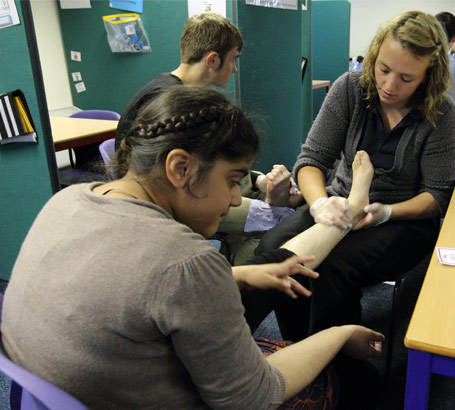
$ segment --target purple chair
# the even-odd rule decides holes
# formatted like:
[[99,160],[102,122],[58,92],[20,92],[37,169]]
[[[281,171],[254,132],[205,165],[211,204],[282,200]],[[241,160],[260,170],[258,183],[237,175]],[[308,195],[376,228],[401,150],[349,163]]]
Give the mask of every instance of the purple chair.
[[[9,360],[0,341],[0,372],[12,379],[10,394],[10,402],[11,410],[88,410],[88,408],[72,396],[57,387],[34,374],[17,365]],[[1,322],[1,312],[4,295],[0,294],[0,324]]]
[[111,138],[102,142],[99,146],[99,150],[102,158],[105,164],[108,165],[110,161],[112,161],[114,157],[115,153],[115,138]]
[[121,115],[116,112],[107,110],[83,110],[70,115],[70,117],[79,118],[99,119],[102,120],[119,120]]
[[[115,153],[115,138],[111,138],[111,139],[106,140],[101,143],[98,148],[105,165],[107,165],[114,159]],[[115,179],[115,173],[113,168],[109,168],[109,172],[111,179]]]

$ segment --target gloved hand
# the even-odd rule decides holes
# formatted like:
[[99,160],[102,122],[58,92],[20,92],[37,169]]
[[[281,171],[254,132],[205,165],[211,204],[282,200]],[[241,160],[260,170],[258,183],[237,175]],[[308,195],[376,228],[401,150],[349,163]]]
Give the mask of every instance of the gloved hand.
[[392,210],[391,205],[376,202],[365,207],[364,211],[367,215],[360,220],[353,229],[356,230],[365,229],[373,226],[377,226],[389,220],[391,216]]
[[342,229],[352,229],[352,221],[347,212],[349,209],[348,202],[346,198],[335,196],[333,196],[328,198],[322,197],[316,200],[310,207],[310,213],[313,217],[316,223],[321,223],[327,225],[335,225]]

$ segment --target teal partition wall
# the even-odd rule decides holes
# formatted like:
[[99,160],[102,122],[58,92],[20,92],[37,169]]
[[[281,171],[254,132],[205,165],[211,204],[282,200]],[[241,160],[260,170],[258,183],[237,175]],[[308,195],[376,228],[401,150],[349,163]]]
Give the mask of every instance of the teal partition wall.
[[[174,70],[180,63],[180,36],[188,16],[187,0],[155,0],[153,1],[144,1],[140,17],[151,46],[151,53],[113,53],[109,46],[102,16],[127,13],[127,11],[111,8],[108,1],[91,1],[92,9],[59,9],[62,33],[74,105],[82,109],[106,109],[121,113],[127,102],[140,88],[160,73]],[[74,72],[80,72],[87,91],[77,93],[71,74]],[[71,51],[81,52],[81,61],[71,61]],[[227,1],[227,17],[232,18],[231,1]],[[228,85],[228,91],[233,92],[233,79]]]
[[263,135],[260,154],[255,165],[256,169],[266,172],[276,163],[281,163],[291,168],[299,151],[302,138],[302,86],[300,69],[302,53],[302,13],[299,0],[299,10],[290,10],[246,5],[243,1],[238,3],[238,24],[244,34],[245,44],[240,63],[240,97],[243,109],[259,116],[263,121],[256,121]]
[[[343,0],[312,0],[312,26],[313,48],[313,79],[318,80],[328,80],[332,83],[342,74],[348,70],[349,62],[350,22],[350,5],[349,1]],[[325,88],[313,91],[313,118],[315,118],[322,104],[325,94]]]
[[[180,0],[166,1],[144,1],[143,12],[140,16],[151,46],[151,53],[112,53],[109,47],[102,17],[106,15],[128,13],[123,10],[109,8],[109,1],[91,1],[92,8],[86,9],[63,9],[59,9],[65,52],[69,73],[74,105],[82,109],[104,109],[116,111],[121,113],[126,103],[140,88],[155,77],[159,73],[171,71],[179,65],[180,60],[179,47],[180,35],[188,16],[187,5],[186,1]],[[86,92],[77,93],[71,76],[71,72],[80,72],[86,87]],[[70,59],[71,51],[77,51],[81,53],[81,61],[77,62]]]
[[2,243],[0,250],[0,279],[9,280],[11,270],[22,242],[38,212],[58,187],[58,180],[56,169],[43,86],[30,10],[29,1],[16,1],[21,24],[5,28],[0,31],[2,62],[0,70],[0,93],[21,89],[25,95],[38,136],[38,143],[22,143],[0,146],[0,210],[0,236]]
[[313,112],[312,85],[313,72],[312,65],[313,58],[312,47],[312,33],[311,26],[312,4],[312,0],[306,0],[306,10],[302,10],[302,27],[301,31],[302,37],[302,56],[308,59],[305,75],[302,88],[302,142],[304,142],[312,124],[313,118],[312,114]]
[[[244,1],[227,0],[227,16],[238,25],[245,39],[245,46],[240,59],[240,72],[237,78],[233,78],[228,85],[227,92],[230,97],[241,101],[244,108],[265,118],[264,130],[266,135],[261,157],[258,162],[259,169],[267,171],[276,161],[292,167],[302,139],[302,87],[300,74],[301,44],[301,11],[280,10],[246,5]],[[188,14],[186,0],[155,0],[144,2],[144,9],[140,16],[151,44],[152,53],[111,53],[101,16],[120,13],[125,11],[109,8],[108,2],[92,1],[91,9],[59,10],[64,44],[73,96],[74,105],[83,109],[107,109],[120,112],[135,92],[159,73],[172,70],[179,65],[179,38]],[[80,72],[87,90],[81,93],[76,92],[71,76],[71,72]],[[70,51],[81,51],[81,62],[75,62],[70,59]]]

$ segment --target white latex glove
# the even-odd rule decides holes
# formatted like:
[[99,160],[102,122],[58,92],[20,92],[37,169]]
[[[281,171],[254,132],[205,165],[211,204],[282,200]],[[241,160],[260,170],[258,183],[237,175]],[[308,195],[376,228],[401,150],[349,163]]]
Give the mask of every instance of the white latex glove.
[[366,206],[364,209],[366,216],[361,219],[356,225],[354,230],[365,229],[373,226],[377,226],[389,220],[391,216],[392,212],[391,205],[383,204],[377,202]]
[[349,209],[348,202],[346,198],[335,196],[333,196],[328,198],[322,197],[316,200],[310,207],[310,213],[313,217],[316,223],[321,223],[327,225],[335,225],[342,229],[352,229],[352,222],[347,213]]

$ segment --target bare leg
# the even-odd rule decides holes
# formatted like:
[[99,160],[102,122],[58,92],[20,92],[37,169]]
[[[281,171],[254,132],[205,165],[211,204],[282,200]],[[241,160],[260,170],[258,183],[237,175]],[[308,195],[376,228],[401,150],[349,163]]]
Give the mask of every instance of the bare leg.
[[[335,226],[329,226],[318,223],[291,239],[282,246],[300,256],[305,256],[314,255],[315,261],[304,264],[310,269],[314,269],[318,266],[349,231],[350,230],[343,230]],[[369,203],[369,192],[374,170],[368,155],[365,151],[359,151],[356,155],[352,166],[353,170],[353,179],[351,191],[348,198],[349,208],[349,213],[353,222],[352,227],[364,216],[363,208]]]
[[296,206],[302,201],[302,194],[297,190],[295,188],[289,172],[284,165],[274,165],[273,169],[266,175],[267,183],[267,197],[266,202],[274,206],[285,206],[294,208]]

